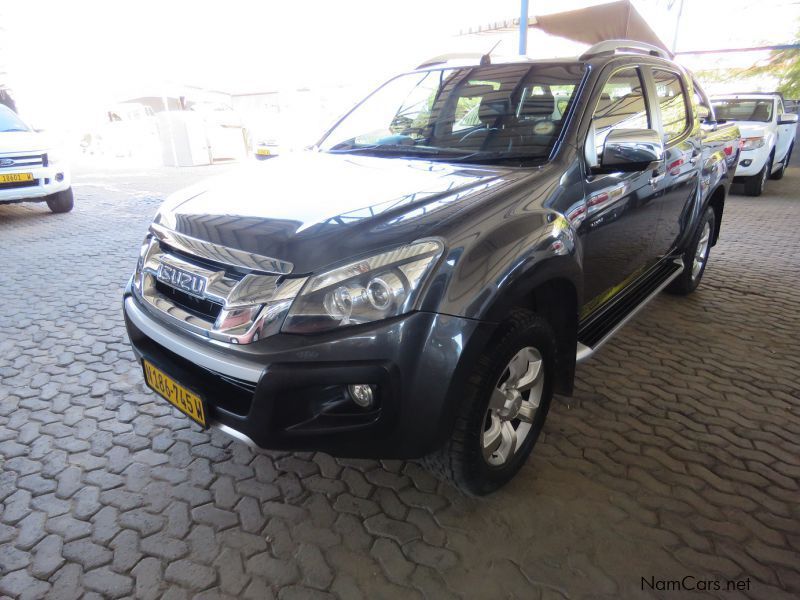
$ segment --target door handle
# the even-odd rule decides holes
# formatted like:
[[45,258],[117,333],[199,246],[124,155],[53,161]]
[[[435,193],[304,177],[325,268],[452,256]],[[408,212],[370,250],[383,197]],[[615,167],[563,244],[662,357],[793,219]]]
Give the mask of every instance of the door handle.
[[660,181],[664,179],[665,175],[665,173],[664,172],[656,174],[655,172],[653,175],[649,180],[650,185],[654,187],[656,187]]

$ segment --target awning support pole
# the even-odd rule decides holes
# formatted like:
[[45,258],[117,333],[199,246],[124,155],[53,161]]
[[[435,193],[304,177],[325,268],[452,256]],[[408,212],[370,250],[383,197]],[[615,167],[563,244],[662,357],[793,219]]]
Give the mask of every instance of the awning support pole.
[[519,29],[519,55],[526,55],[527,53],[528,20],[529,6],[529,0],[521,0],[521,7]]

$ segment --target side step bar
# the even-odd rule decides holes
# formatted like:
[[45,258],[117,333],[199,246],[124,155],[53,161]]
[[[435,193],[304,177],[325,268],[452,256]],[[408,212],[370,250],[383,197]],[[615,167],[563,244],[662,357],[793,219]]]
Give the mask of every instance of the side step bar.
[[641,281],[622,293],[620,297],[585,322],[579,325],[576,362],[580,363],[592,356],[598,349],[610,339],[650,301],[656,296],[671,282],[683,272],[684,266],[681,258],[677,258],[656,267],[653,271]]

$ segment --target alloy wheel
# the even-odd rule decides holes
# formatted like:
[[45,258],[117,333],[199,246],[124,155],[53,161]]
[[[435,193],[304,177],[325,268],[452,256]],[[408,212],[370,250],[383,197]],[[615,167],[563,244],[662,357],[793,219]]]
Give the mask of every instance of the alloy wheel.
[[489,465],[497,467],[505,465],[517,452],[530,434],[535,416],[539,408],[544,387],[544,366],[541,354],[536,348],[529,346],[518,351],[507,365],[492,393],[484,422],[484,429],[481,436],[481,442],[483,457]]
[[708,258],[711,227],[711,225],[707,220],[704,224],[702,232],[696,248],[695,254],[692,267],[692,281],[698,278]]

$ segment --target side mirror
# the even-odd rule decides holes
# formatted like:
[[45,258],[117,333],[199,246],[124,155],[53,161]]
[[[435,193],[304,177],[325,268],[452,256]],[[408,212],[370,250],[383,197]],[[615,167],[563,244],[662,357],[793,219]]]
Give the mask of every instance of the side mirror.
[[657,131],[650,129],[616,129],[609,132],[605,140],[599,168],[594,169],[598,172],[629,172],[646,170],[651,164],[662,160],[664,155],[664,146],[660,135]]
[[711,111],[707,106],[703,105],[697,105],[695,113],[700,121],[706,121],[710,119],[711,115]]
[[784,113],[778,117],[778,125],[797,124],[798,122],[798,114]]

